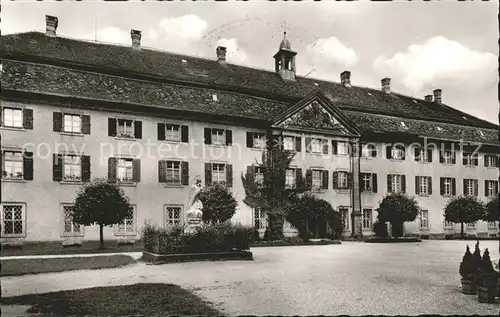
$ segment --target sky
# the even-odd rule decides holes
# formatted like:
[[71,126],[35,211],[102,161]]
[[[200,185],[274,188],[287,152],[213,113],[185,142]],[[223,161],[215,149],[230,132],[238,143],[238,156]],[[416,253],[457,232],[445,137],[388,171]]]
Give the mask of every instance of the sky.
[[433,89],[442,89],[443,103],[498,125],[498,5],[495,1],[481,2],[461,2],[451,1],[374,3],[368,1],[346,2],[268,2],[260,1],[238,2],[178,2],[146,2],[133,1],[113,3],[96,1],[82,2],[23,1],[9,2],[2,0],[1,25],[2,34],[32,31],[45,31],[45,14],[57,16],[59,21],[57,33],[61,36],[127,45],[131,45],[130,29],[142,30],[142,46],[189,55],[216,59],[215,49],[218,45],[227,46],[227,62],[231,63],[272,70],[274,66],[273,56],[277,51],[285,29],[293,50],[297,52],[296,65],[298,75],[339,82],[341,71],[351,70],[351,84],[379,89],[383,77],[391,77],[391,91],[420,98],[432,93]]

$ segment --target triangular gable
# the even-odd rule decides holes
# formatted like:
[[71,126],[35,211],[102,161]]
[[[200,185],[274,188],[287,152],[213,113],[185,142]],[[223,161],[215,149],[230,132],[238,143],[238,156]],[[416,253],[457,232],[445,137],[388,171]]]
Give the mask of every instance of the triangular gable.
[[316,90],[294,105],[284,113],[275,119],[273,123],[273,127],[277,128],[316,133],[320,132],[323,133],[349,136],[354,137],[360,137],[360,132],[350,120],[342,113],[340,109],[333,104],[320,90]]

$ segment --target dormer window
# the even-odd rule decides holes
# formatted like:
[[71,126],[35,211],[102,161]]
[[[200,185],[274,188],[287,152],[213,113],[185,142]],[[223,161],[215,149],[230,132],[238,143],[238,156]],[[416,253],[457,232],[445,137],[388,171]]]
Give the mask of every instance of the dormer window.
[[187,63],[187,60],[183,59],[182,58],[182,63]]
[[439,127],[437,127],[435,128],[439,131],[443,131],[443,128]]
[[218,101],[218,97],[217,94],[213,94],[212,96],[212,100],[214,101]]
[[291,60],[287,58],[285,58],[285,62],[284,69],[289,70],[291,70]]
[[406,129],[407,127],[405,123],[404,122],[400,122],[401,126]]
[[483,132],[484,131],[479,130],[479,134],[480,133],[483,138],[485,135]]

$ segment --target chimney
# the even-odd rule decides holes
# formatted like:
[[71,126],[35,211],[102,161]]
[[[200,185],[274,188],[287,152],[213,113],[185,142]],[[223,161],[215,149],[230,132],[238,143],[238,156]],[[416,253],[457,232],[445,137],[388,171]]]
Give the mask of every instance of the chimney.
[[442,102],[442,90],[440,89],[436,89],[433,91],[434,95],[434,102],[438,103],[439,104],[443,103]]
[[222,46],[219,46],[216,48],[217,60],[222,63],[226,61],[226,54],[227,48]]
[[349,71],[345,71],[340,74],[341,82],[341,84],[346,87],[351,87],[351,82],[350,78],[351,76],[351,72]]
[[391,79],[389,78],[384,78],[381,80],[382,90],[382,91],[389,94],[390,92],[390,83]]
[[46,15],[46,35],[51,37],[55,37],[56,36],[56,32],[58,25],[58,18],[54,16]]
[[425,101],[432,102],[433,100],[433,95],[427,95],[423,98],[425,98]]
[[140,49],[141,35],[142,34],[141,31],[132,29],[130,35],[131,33],[132,47],[136,49]]

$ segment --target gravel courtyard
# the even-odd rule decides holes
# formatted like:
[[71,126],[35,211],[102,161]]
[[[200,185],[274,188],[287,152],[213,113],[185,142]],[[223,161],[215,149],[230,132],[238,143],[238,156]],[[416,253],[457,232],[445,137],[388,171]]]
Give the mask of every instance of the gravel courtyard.
[[[254,261],[203,262],[171,264],[156,266],[139,263],[122,268],[91,271],[76,271],[2,278],[2,297],[99,286],[154,282],[174,283],[191,290],[210,301],[229,315],[339,315],[382,314],[386,315],[451,314],[499,315],[500,304],[479,304],[476,296],[461,294],[458,267],[467,243],[473,249],[475,241],[442,241],[428,240],[420,243],[382,244],[346,242],[340,245],[254,248]],[[498,241],[480,241],[481,251],[488,247],[492,258],[498,258]]]

